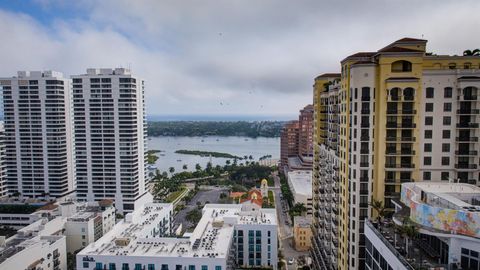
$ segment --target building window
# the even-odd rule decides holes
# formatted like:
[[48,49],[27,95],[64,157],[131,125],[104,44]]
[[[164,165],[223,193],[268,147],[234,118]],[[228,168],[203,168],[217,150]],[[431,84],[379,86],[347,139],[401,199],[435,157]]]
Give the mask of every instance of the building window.
[[424,145],[424,152],[431,152],[432,150],[432,145],[431,143],[427,143],[425,144]]
[[142,270],[142,264],[137,264],[139,263],[135,264],[135,270]]
[[188,270],[195,270],[195,265],[189,265]]
[[444,88],[444,98],[452,98],[452,89],[451,87],[448,87]]
[[441,180],[445,180],[443,181],[448,180],[449,180],[449,172],[441,172]]
[[201,268],[201,270],[208,270],[208,266],[206,265],[202,265]]
[[391,68],[391,72],[411,72],[412,70],[412,63],[408,61],[403,60],[399,60],[392,63]]
[[433,125],[433,118],[432,116],[429,116],[425,117],[425,125]]
[[449,139],[450,137],[450,130],[443,130],[442,133],[442,138],[445,139]]
[[451,112],[452,110],[452,103],[444,103],[444,112]]
[[122,266],[122,270],[129,270],[129,264],[127,263],[123,263]]
[[89,268],[89,262],[83,262],[83,268]]
[[215,266],[215,270],[222,270],[222,266]]
[[442,152],[450,152],[450,144],[448,143],[443,143],[442,146]]
[[151,270],[155,270],[155,265],[153,264],[148,264],[148,268],[146,269]]
[[431,139],[432,137],[432,130],[425,130],[424,135],[425,139]]
[[448,166],[450,164],[449,159],[450,161],[449,157],[442,157],[441,161],[442,163],[442,165]]
[[97,262],[95,266],[95,270],[96,269],[100,270],[103,269],[103,264],[101,262]]
[[114,263],[109,263],[109,270],[116,270],[116,264]]
[[449,116],[444,116],[443,119],[443,125],[446,126],[450,126],[452,123],[452,118]]
[[431,159],[432,161],[431,157],[427,156],[428,157],[424,157],[424,165],[431,165]]
[[427,171],[423,172],[423,180],[431,180],[431,173],[430,171]]
[[434,88],[430,87],[426,88],[426,98],[434,98]]
[[162,264],[161,266],[161,270],[168,270],[169,268],[168,269],[168,264]]
[[434,108],[434,104],[432,103],[426,103],[425,106],[426,106],[425,109],[426,112],[433,112]]

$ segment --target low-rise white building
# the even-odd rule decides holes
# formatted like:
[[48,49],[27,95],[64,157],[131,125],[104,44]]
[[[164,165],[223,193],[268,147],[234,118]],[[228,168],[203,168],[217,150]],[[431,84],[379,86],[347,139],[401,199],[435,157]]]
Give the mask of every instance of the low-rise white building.
[[66,237],[62,235],[62,223],[60,219],[49,221],[46,218],[35,222],[19,230],[17,234],[5,240],[5,238],[0,238],[0,269],[33,269],[56,270],[66,270],[67,265],[66,258]]
[[98,202],[65,202],[48,204],[32,214],[36,219],[26,226],[18,230],[17,234],[7,239],[0,237],[0,270],[21,269],[66,270],[66,263],[67,253],[72,253],[99,239],[105,233],[112,229],[115,224],[115,209],[112,205],[112,201],[105,200]]
[[292,193],[294,197],[294,203],[300,203],[304,204],[307,209],[307,215],[312,216],[312,171],[302,171],[298,170],[296,171],[292,171],[288,172],[288,183]]
[[208,204],[203,208],[203,215],[193,232],[186,237],[171,237],[173,205],[169,204],[148,203],[126,216],[125,220],[121,221],[109,232],[97,241],[89,245],[77,254],[77,269],[127,269],[166,270],[221,270],[232,269],[237,265],[243,266],[268,267],[275,269],[277,264],[277,231],[275,209],[242,210],[242,205]]

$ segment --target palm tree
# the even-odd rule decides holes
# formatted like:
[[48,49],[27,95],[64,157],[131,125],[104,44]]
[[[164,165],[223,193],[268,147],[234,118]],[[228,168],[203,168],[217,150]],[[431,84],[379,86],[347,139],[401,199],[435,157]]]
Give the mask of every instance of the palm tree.
[[183,170],[187,170],[188,168],[187,164],[184,164],[183,166]]
[[480,49],[476,49],[472,50],[465,50],[463,53],[464,56],[480,56]]
[[377,214],[377,222],[380,222],[386,214],[386,210],[385,206],[384,206],[382,201],[373,199],[369,204],[372,208],[376,210]]
[[171,167],[170,166],[169,171],[172,175],[175,171],[175,168],[174,167]]
[[226,165],[230,165],[231,161],[230,160],[226,160]]
[[199,165],[198,163],[195,165],[196,171],[200,171],[201,169],[200,163]]
[[412,223],[408,217],[406,218],[405,218],[402,224],[403,225],[399,227],[399,231],[401,235],[405,237],[405,248],[407,255],[408,258],[409,256],[409,252],[411,244],[413,241],[418,235],[418,229],[415,224]]

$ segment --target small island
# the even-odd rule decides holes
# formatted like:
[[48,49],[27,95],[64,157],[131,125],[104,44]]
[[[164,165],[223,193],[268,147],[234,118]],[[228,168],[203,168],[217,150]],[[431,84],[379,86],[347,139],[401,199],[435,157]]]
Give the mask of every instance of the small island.
[[194,155],[198,155],[203,157],[207,157],[211,156],[212,157],[219,158],[242,159],[241,157],[235,156],[231,154],[227,153],[215,152],[206,151],[188,150],[178,150],[174,152],[180,154]]
[[163,152],[160,150],[148,150],[147,153],[147,163],[150,165],[156,164],[155,163],[158,159],[159,157],[155,154],[158,153]]

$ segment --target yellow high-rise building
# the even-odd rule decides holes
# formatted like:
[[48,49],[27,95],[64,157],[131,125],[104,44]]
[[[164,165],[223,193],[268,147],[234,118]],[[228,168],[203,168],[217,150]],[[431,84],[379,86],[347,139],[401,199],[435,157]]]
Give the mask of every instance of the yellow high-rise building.
[[392,201],[399,198],[400,183],[414,181],[456,181],[479,185],[479,155],[480,145],[478,141],[480,117],[480,56],[454,56],[438,55],[426,52],[427,40],[403,38],[375,52],[362,52],[351,55],[341,60],[341,74],[326,74],[316,77],[314,87],[314,175],[313,179],[314,213],[312,248],[313,268],[318,269],[369,269],[364,260],[364,220],[378,215],[370,205],[373,201],[381,201],[386,208],[393,208]]

